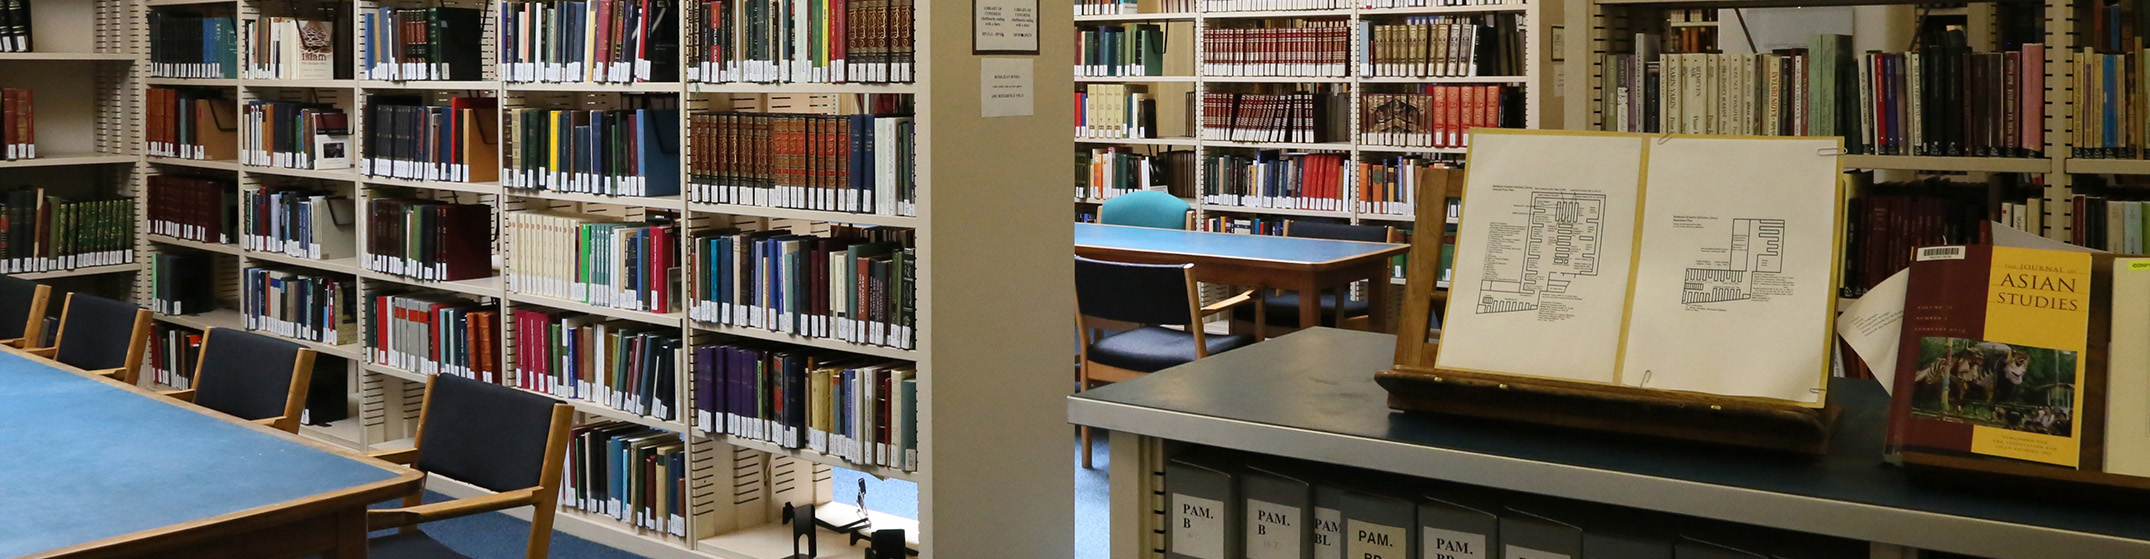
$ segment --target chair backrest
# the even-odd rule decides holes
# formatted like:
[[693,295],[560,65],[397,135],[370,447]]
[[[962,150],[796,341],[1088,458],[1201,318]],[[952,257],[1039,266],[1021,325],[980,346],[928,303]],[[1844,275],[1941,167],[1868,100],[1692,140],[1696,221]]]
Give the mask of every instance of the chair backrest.
[[0,340],[23,338],[27,341],[26,346],[34,347],[38,345],[38,332],[43,324],[50,288],[43,284],[10,276],[0,275]]
[[1196,293],[1191,273],[1192,264],[1162,265],[1125,263],[1096,260],[1077,256],[1075,273],[1078,313],[1085,316],[1130,323],[1158,325],[1185,325],[1194,323]]
[[313,352],[293,342],[237,329],[210,328],[204,335],[193,383],[196,392],[193,403],[249,421],[283,416],[295,426],[309,385]]
[[1389,242],[1392,228],[1386,226],[1345,224],[1315,221],[1293,220],[1286,222],[1285,236],[1291,237],[1374,242]]
[[1152,191],[1138,191],[1122,195],[1106,201],[1101,205],[1099,220],[1104,224],[1186,230],[1190,206],[1186,201],[1164,192]]
[[[78,293],[70,293],[65,301],[55,344],[54,360],[86,370],[125,369],[138,366],[147,343],[150,317],[148,311],[130,303]],[[131,382],[133,375],[126,375],[122,380]]]
[[418,458],[413,467],[426,472],[442,475],[496,492],[514,491],[544,485],[544,467],[555,460],[546,455],[554,421],[555,405],[561,401],[541,395],[451,375],[436,375],[429,380],[417,438]]

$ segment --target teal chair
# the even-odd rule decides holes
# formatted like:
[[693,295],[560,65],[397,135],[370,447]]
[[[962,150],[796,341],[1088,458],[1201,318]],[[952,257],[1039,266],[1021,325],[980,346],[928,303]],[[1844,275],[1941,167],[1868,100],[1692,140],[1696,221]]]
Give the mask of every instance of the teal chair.
[[1101,207],[1099,221],[1104,224],[1186,230],[1191,227],[1191,208],[1186,201],[1164,192],[1154,191],[1136,191],[1104,201]]

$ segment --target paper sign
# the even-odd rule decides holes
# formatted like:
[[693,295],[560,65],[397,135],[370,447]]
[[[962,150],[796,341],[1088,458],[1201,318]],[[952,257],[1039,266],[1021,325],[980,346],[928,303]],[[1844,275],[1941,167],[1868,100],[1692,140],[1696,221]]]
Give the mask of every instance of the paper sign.
[[988,118],[997,117],[1029,116],[1034,114],[1034,87],[1033,60],[1026,58],[988,58],[980,58],[981,109],[982,117]]
[[1022,54],[1037,55],[1039,50],[1038,31],[1038,0],[973,0],[974,22],[974,54]]

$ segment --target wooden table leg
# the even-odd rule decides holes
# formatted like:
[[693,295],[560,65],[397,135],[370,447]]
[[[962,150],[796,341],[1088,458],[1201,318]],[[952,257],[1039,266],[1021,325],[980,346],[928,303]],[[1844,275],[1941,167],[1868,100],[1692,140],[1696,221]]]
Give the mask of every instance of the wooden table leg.
[[1315,327],[1320,325],[1320,314],[1321,293],[1320,286],[1311,278],[1307,278],[1295,288],[1299,296],[1299,327],[1303,329]]
[[1367,294],[1369,310],[1369,330],[1376,332],[1391,332],[1388,300],[1392,284],[1386,274],[1377,274],[1369,279]]
[[365,508],[361,507],[351,510],[337,513],[333,546],[324,557],[336,559],[365,559],[368,555],[368,534]]

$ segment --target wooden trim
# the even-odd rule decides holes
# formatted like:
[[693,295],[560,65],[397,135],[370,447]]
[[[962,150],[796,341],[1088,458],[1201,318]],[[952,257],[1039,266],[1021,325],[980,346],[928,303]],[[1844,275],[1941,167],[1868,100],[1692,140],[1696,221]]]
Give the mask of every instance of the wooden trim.
[[306,398],[310,389],[310,382],[315,353],[312,349],[301,348],[294,362],[283,415],[274,419],[273,425],[278,428],[295,434],[299,431]]
[[37,284],[21,340],[22,346],[36,346],[41,339],[43,331],[43,320],[48,310],[51,287],[44,284]]
[[[74,293],[69,293],[63,301],[63,305],[53,342],[50,346],[40,347],[36,349],[54,353],[64,342],[65,336],[68,331],[67,327],[71,313],[71,304]],[[46,358],[51,359],[53,353],[47,353]],[[32,343],[38,338],[31,337]]]
[[548,557],[550,538],[558,508],[557,504],[572,425],[574,406],[563,403],[555,403],[545,453],[545,460],[533,506],[529,539],[526,551],[526,559],[544,559]]
[[416,461],[418,453],[416,448],[408,448],[404,449],[395,449],[372,451],[365,453],[368,457],[403,465],[410,465]]
[[368,530],[396,528],[531,505],[539,499],[538,494],[544,487],[532,487],[523,489],[428,504],[390,509],[373,509],[366,512]]
[[127,384],[139,384],[139,373],[152,329],[153,319],[152,314],[149,310],[137,308],[133,330],[119,380]]
[[1202,318],[1206,315],[1200,301],[1200,292],[1198,284],[1194,277],[1192,264],[1182,268],[1185,282],[1186,290],[1185,294],[1190,314],[1190,320],[1186,327],[1194,338],[1196,359],[1206,358],[1208,354],[1206,345],[1206,333],[1202,323]]

